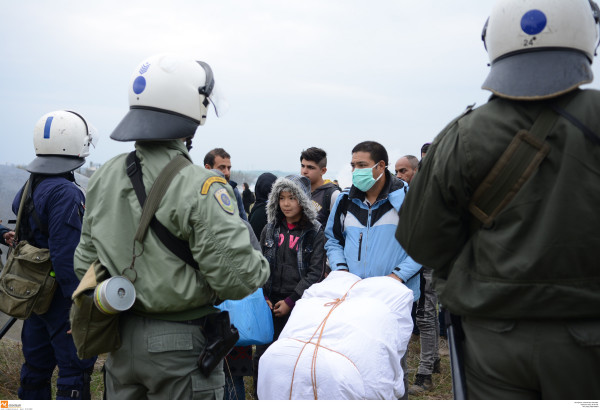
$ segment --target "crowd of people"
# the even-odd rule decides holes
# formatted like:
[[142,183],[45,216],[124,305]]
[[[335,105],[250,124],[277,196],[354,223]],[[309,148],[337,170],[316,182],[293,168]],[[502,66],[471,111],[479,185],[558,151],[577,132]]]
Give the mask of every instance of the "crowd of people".
[[386,147],[369,139],[347,149],[352,169],[352,185],[344,190],[328,179],[326,151],[313,146],[301,152],[297,173],[279,178],[268,172],[258,176],[253,193],[245,182],[243,192],[231,178],[231,156],[221,147],[206,153],[203,166],[185,166],[177,171],[152,217],[175,240],[166,239],[155,223],[144,238],[135,237],[145,208],[127,176],[139,171],[147,194],[167,166],[178,159],[191,164],[189,152],[197,128],[205,123],[210,105],[220,112],[214,74],[207,63],[172,54],[153,56],[141,62],[132,75],[129,94],[130,109],[109,137],[117,141],[135,141],[135,152],[113,158],[92,175],[85,196],[72,172],[83,165],[95,140],[94,128],[79,112],[55,111],[42,116],[34,128],[35,159],[25,168],[31,173],[29,184],[16,194],[12,207],[20,222],[17,232],[1,226],[2,243],[11,246],[22,239],[50,251],[57,286],[49,311],[25,319],[21,336],[24,356],[18,395],[23,400],[52,398],[51,375],[58,365],[56,399],[90,399],[90,376],[97,357],[79,357],[72,338],[69,317],[71,296],[90,266],[99,263],[113,275],[129,279],[137,292],[134,307],[119,314],[121,347],[109,353],[103,368],[106,399],[244,399],[243,378],[260,372],[260,358],[269,345],[235,348],[208,374],[199,370],[198,359],[208,348],[218,301],[239,300],[262,288],[273,319],[275,341],[306,289],[336,271],[348,271],[363,279],[381,275],[402,283],[412,292],[421,350],[419,368],[411,384],[404,355],[404,397],[432,389],[432,373],[439,372],[440,311],[448,310],[455,348],[453,381],[464,390],[457,393],[470,399],[598,399],[600,392],[600,276],[599,191],[600,93],[578,87],[592,81],[591,65],[598,43],[600,10],[594,1],[499,0],[484,28],[483,38],[492,66],[483,86],[494,95],[478,109],[470,107],[421,150],[421,159],[409,154],[395,160],[393,174]]

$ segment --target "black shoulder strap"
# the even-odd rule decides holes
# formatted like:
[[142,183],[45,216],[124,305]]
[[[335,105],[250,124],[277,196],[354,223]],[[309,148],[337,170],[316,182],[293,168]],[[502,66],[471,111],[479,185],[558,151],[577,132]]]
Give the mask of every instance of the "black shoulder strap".
[[342,195],[340,199],[334,216],[333,233],[339,243],[343,248],[345,245],[345,239],[343,235],[344,227],[342,221],[346,216],[350,199],[349,198],[349,192],[348,195]]
[[[29,190],[31,186],[32,178],[31,176],[26,182],[22,189],[22,191],[19,208],[18,209],[15,229],[16,235],[16,239],[25,239],[29,232],[28,223],[23,223],[23,213]],[[28,228],[23,228],[25,224]]]
[[38,185],[44,178],[38,175],[32,174],[23,187],[20,205],[17,220],[17,225],[15,228],[16,235],[19,240],[26,240],[34,245],[35,242],[33,230],[29,221],[30,215],[33,219],[37,227],[44,237],[49,237],[48,228],[46,224],[42,223],[36,210],[33,198],[33,194]]
[[[153,216],[150,222],[150,226],[163,244],[166,247],[174,254],[186,263],[195,269],[199,269],[199,265],[194,259],[188,242],[178,238],[173,234]],[[147,197],[144,185],[140,162],[136,155],[136,151],[131,151],[126,160],[127,174],[130,179],[139,202],[143,209]]]
[[349,195],[350,194],[346,195],[341,199],[339,204],[338,207],[340,214],[346,215],[348,208],[349,201],[350,201]]
[[33,199],[33,193],[35,189],[38,186],[42,179],[38,178],[33,178],[33,182],[29,185],[29,189],[27,195],[25,213],[30,212],[31,215],[42,234],[46,237],[50,236],[49,235],[48,229],[47,225],[42,223],[36,210],[35,205]]
[[557,104],[555,102],[552,106],[552,109],[572,123],[575,126],[580,129],[580,130],[584,135],[587,138],[591,141],[597,144],[600,144],[600,137],[582,122],[573,115]]

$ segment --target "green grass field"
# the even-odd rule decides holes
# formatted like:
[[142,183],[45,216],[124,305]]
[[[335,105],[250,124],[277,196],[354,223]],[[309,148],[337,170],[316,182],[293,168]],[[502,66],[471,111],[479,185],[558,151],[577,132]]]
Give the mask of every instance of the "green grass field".
[[[0,399],[7,400],[18,400],[17,393],[20,369],[23,360],[20,343],[5,338],[0,341],[0,381]],[[409,396],[409,400],[452,400],[452,386],[450,372],[449,356],[442,356],[441,369],[441,374],[433,374],[434,389],[419,396]],[[103,395],[103,382],[101,369],[105,359],[105,354],[97,360],[92,378],[91,392],[93,400],[101,400]],[[420,348],[418,336],[413,336],[409,344],[408,364],[409,370],[409,380],[412,384],[419,362],[419,354]],[[252,377],[245,377],[247,399],[252,399]],[[442,340],[442,346],[446,343]]]

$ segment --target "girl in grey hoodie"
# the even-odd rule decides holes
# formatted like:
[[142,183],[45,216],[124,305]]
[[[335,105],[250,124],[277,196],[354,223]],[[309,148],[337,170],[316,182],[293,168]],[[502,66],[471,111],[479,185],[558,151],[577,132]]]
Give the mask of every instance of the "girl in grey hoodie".
[[261,250],[270,264],[271,274],[263,288],[267,302],[273,311],[275,334],[274,340],[279,336],[297,300],[301,298],[305,289],[322,279],[325,264],[324,235],[322,227],[316,218],[316,210],[310,199],[310,182],[305,176],[291,175],[286,177],[277,179],[270,193],[267,208],[268,222],[261,234]]
[[[270,264],[270,276],[263,288],[266,300],[273,313],[274,335],[273,341],[277,340],[284,327],[297,300],[301,298],[304,290],[322,279],[326,261],[323,226],[317,221],[317,212],[310,198],[310,182],[308,178],[296,174],[276,179],[269,195],[267,206],[267,224],[262,231],[260,241],[262,253]],[[257,346],[254,357],[255,387],[257,379],[259,358],[269,345]]]

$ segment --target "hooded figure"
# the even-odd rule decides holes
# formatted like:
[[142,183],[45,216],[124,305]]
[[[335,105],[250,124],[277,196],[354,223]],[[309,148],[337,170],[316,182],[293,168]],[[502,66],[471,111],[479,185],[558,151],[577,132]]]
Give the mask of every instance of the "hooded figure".
[[257,237],[260,237],[262,231],[267,222],[266,206],[268,197],[272,187],[272,186],[278,178],[273,174],[268,172],[260,175],[257,180],[255,187],[255,202],[249,215],[248,219]]

